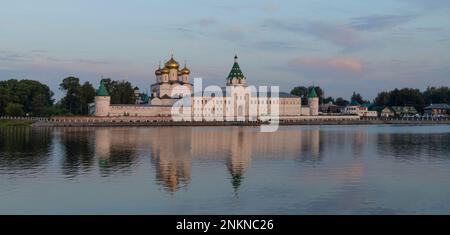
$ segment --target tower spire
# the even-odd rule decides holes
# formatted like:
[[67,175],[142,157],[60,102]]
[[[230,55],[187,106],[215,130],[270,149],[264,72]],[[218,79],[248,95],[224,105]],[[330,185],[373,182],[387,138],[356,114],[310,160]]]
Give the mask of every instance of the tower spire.
[[236,63],[238,59],[237,53],[236,55],[235,53],[234,62]]

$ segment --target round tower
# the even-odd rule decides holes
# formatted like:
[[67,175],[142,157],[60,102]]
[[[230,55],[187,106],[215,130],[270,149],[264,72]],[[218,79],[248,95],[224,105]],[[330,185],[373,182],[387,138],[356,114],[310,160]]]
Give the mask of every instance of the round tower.
[[109,115],[110,101],[110,97],[104,84],[103,80],[101,80],[99,89],[97,91],[95,98],[95,116],[104,117]]
[[319,112],[319,98],[314,87],[312,87],[308,94],[308,101],[310,109],[310,115],[313,116],[318,116]]

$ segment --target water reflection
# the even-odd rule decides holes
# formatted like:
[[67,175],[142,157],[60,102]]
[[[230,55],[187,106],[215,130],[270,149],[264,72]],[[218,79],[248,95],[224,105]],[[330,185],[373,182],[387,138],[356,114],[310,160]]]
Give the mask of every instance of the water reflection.
[[[294,131],[286,130],[273,133],[261,133],[251,128],[187,128],[150,128],[146,129],[130,128],[114,128],[94,129],[94,134],[83,131],[69,131],[74,139],[82,143],[90,140],[94,140],[95,153],[98,157],[100,170],[104,177],[120,169],[127,170],[141,158],[145,158],[149,156],[156,173],[156,183],[163,186],[167,190],[173,192],[189,185],[191,178],[192,159],[207,160],[223,160],[230,175],[230,181],[234,189],[238,191],[244,177],[246,169],[250,166],[253,156],[260,158],[300,158],[304,161],[320,161],[321,157],[320,150],[320,133],[319,128],[302,131]],[[80,167],[80,164],[72,164],[71,166]],[[69,145],[66,140],[62,145]],[[66,154],[66,158],[72,155]]]
[[44,167],[51,157],[52,133],[50,129],[35,129],[23,127],[19,128],[0,128],[0,169],[10,174],[25,174],[32,173],[37,169]]
[[[411,161],[419,161],[428,159],[441,160],[446,160],[450,159],[450,137],[449,133],[436,133],[432,135],[428,134],[420,133],[382,133],[377,135],[377,149],[380,156],[385,157],[392,157],[400,160]],[[441,154],[444,150],[447,154]]]
[[[174,128],[161,128],[163,129],[158,129],[151,134],[147,136],[146,140],[151,149],[151,161],[156,171],[156,183],[162,186],[170,192],[174,192],[183,186],[187,187],[190,181],[192,156],[191,152],[190,143],[192,129],[188,128],[184,128],[180,131]],[[145,136],[145,131],[141,133]]]
[[[91,172],[97,166],[101,176],[106,177],[120,173],[133,173],[132,167],[148,157],[155,171],[155,182],[168,191],[175,192],[181,188],[187,188],[191,179],[192,160],[201,160],[223,161],[229,173],[229,179],[234,191],[238,192],[240,186],[245,178],[245,172],[250,167],[253,157],[260,159],[293,159],[302,164],[318,165],[328,152],[323,149],[339,154],[348,154],[342,146],[351,146],[351,155],[360,156],[364,153],[364,147],[367,142],[367,132],[361,131],[343,132],[325,132],[318,127],[310,127],[299,130],[291,130],[286,128],[274,133],[260,133],[257,128],[200,128],[180,127],[176,128],[95,128],[25,129],[1,130],[5,140],[0,146],[3,153],[7,157],[2,157],[0,163],[11,166],[15,163],[20,167],[24,165],[37,165],[46,163],[51,146],[53,131],[61,150],[62,174],[69,178],[73,178]],[[41,161],[39,164],[25,158],[15,157],[14,153],[30,156]]]
[[258,128],[238,127],[86,128],[0,128],[0,211],[25,214],[38,212],[71,213],[159,213],[230,213],[347,214],[387,214],[424,212],[439,213],[450,211],[450,206],[447,202],[450,195],[450,126],[302,126],[282,127],[276,133],[260,133]]
[[62,129],[61,131],[57,132],[59,137],[59,142],[61,145],[63,154],[62,167],[63,176],[64,175],[70,178],[75,177],[81,174],[86,173],[92,170],[93,165],[95,161],[94,154],[94,148],[93,144],[94,140],[92,134],[87,129],[79,128],[70,128],[68,129]]
[[132,165],[136,164],[139,158],[139,148],[142,141],[146,137],[139,135],[139,132],[122,128],[114,129],[101,128],[99,129],[95,129],[92,134],[92,128],[90,134],[94,136],[95,144],[94,142],[95,152],[98,158],[98,163],[101,176],[106,177],[119,172],[126,173],[130,173]]

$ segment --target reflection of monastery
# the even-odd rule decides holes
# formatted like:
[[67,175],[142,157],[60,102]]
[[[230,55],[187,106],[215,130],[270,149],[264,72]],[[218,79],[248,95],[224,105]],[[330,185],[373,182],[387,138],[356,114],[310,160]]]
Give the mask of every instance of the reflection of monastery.
[[97,156],[106,160],[112,154],[111,149],[120,147],[127,148],[131,146],[135,149],[150,150],[151,161],[155,168],[157,182],[161,184],[169,191],[174,191],[189,184],[191,176],[191,164],[194,159],[209,159],[216,160],[225,159],[226,167],[230,173],[230,177],[233,188],[237,190],[243,179],[245,171],[251,163],[252,157],[265,158],[297,158],[299,154],[317,160],[320,156],[320,133],[318,128],[304,131],[295,131],[285,130],[272,133],[262,133],[255,130],[238,128],[208,129],[198,130],[194,128],[181,127],[177,128],[138,129],[132,130],[119,128],[107,129],[96,129],[95,134],[95,148]]
[[[151,95],[144,104],[124,105],[114,105],[110,104],[110,97],[102,81],[100,85],[95,100],[95,116],[104,117],[119,117],[128,116],[132,117],[171,116],[172,106],[184,96],[193,97],[185,109],[180,109],[180,116],[189,116],[194,118],[199,117],[200,122],[204,116],[220,116],[226,118],[236,120],[238,116],[246,120],[259,114],[269,115],[275,112],[271,110],[275,105],[279,107],[279,117],[313,116],[317,116],[319,107],[319,99],[314,88],[309,91],[308,100],[309,106],[302,106],[301,102],[301,98],[284,92],[279,92],[278,97],[272,96],[270,90],[266,94],[255,90],[251,90],[252,87],[247,86],[247,80],[240,68],[236,57],[231,70],[226,80],[226,87],[219,88],[221,95],[214,94],[214,98],[200,94],[193,95],[193,86],[190,82],[190,70],[185,66],[181,69],[179,63],[172,58],[166,62],[163,68],[159,67],[155,72],[157,82],[151,85]],[[175,94],[174,90],[181,91]]]

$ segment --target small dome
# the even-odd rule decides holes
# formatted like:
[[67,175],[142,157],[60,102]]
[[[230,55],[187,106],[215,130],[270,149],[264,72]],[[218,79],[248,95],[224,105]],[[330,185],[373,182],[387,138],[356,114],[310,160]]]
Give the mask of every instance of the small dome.
[[181,76],[182,74],[182,72],[180,71],[178,71],[178,76]]
[[189,75],[190,74],[190,70],[186,67],[185,67],[181,70],[181,74],[184,75]]
[[169,74],[169,72],[170,72],[168,68],[163,68],[159,71],[161,71],[161,74]]
[[157,68],[159,69],[155,70],[155,75],[158,76],[162,74],[161,72],[161,68]]
[[165,63],[165,67],[168,69],[178,69],[179,67],[179,63],[173,59],[173,55],[170,60]]

